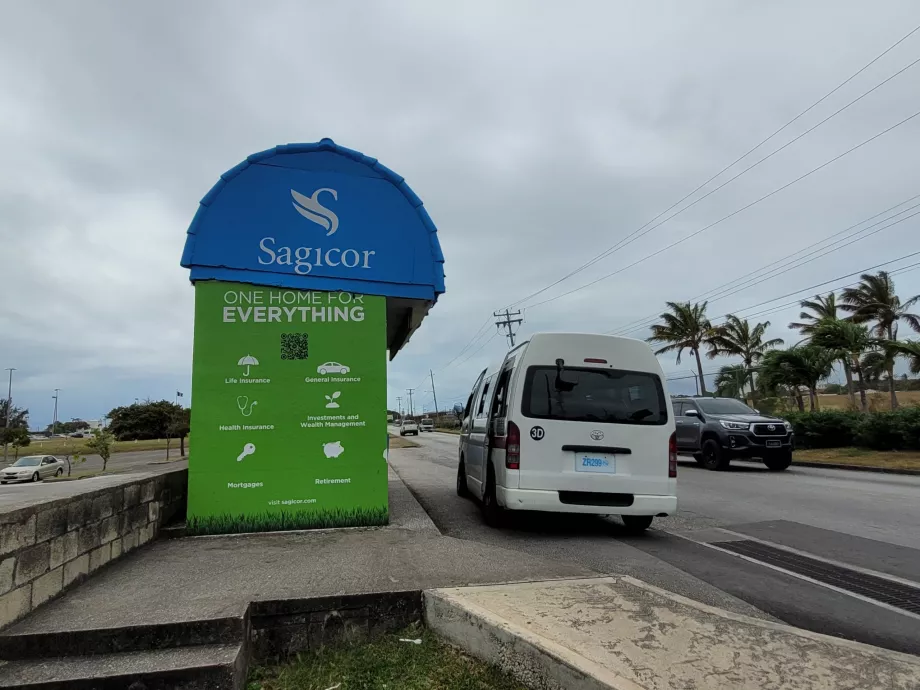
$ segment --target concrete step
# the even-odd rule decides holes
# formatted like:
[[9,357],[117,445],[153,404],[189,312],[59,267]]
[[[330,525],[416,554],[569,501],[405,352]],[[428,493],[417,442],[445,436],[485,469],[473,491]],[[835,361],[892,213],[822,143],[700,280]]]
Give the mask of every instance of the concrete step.
[[24,660],[0,662],[0,688],[15,688],[23,690],[124,690],[129,687],[133,690],[239,690],[244,687],[247,666],[243,646],[238,645],[203,645],[171,649]]
[[193,645],[238,644],[245,639],[245,622],[243,618],[228,617],[202,620],[178,621],[169,623],[76,629],[59,626],[50,629],[45,626],[36,626],[28,619],[0,633],[0,660],[16,660],[39,659],[47,657],[50,649],[56,656],[74,656],[157,650]]
[[649,690],[661,688],[707,688],[733,690],[827,690],[831,688],[920,688],[920,657],[913,656],[724,611],[624,576],[431,590],[425,592],[425,622],[437,633],[477,657],[496,664],[530,687],[575,690]]

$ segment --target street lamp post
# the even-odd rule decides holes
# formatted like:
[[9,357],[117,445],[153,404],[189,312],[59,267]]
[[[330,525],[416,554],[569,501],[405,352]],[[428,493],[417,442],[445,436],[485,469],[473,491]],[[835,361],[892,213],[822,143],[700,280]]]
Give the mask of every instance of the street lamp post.
[[[5,429],[9,429],[11,421],[11,391],[13,371],[15,371],[15,368],[10,367],[6,369],[9,371],[9,380],[7,404],[5,425]],[[8,444],[5,440],[4,445],[4,464],[6,464],[8,459]]]
[[52,396],[54,401],[53,419],[52,428],[52,437],[56,431],[58,408],[58,404],[59,392],[62,389],[56,388],[54,391],[54,395]]
[[696,387],[696,394],[699,398],[700,394],[700,385],[699,378],[697,372],[696,372],[692,370],[688,370],[693,376],[695,381]]

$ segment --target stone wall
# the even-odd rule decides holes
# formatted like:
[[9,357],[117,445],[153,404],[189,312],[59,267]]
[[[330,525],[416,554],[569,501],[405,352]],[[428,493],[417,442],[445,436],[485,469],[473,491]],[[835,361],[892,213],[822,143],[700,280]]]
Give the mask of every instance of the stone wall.
[[6,626],[68,588],[77,584],[99,568],[156,538],[161,525],[184,515],[187,496],[187,469],[140,477],[126,476],[123,483],[61,499],[51,500],[0,514],[0,627]]

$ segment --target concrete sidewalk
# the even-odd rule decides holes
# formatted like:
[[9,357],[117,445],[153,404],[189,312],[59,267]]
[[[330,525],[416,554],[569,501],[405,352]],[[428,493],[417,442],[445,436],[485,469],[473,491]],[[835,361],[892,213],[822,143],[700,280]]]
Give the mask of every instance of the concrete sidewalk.
[[491,546],[441,536],[423,510],[395,474],[390,475],[391,526],[385,528],[328,530],[213,537],[196,537],[158,541],[106,568],[78,587],[44,606],[0,634],[0,643],[5,635],[48,634],[63,631],[124,627],[142,623],[148,625],[241,616],[252,601],[426,589],[436,587],[574,577],[588,577],[597,574],[580,567],[542,559]]
[[735,690],[790,690],[885,689],[914,690],[920,687],[920,658],[728,612],[667,592],[629,577],[620,577],[447,589],[425,592],[426,619],[434,630],[475,655],[500,665],[533,688],[653,690],[725,688]]

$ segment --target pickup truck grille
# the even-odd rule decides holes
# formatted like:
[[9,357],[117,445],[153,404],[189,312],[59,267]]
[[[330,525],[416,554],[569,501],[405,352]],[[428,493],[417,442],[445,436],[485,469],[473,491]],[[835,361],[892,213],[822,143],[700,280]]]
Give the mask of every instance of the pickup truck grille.
[[785,426],[781,421],[776,423],[761,423],[753,424],[751,428],[753,434],[757,436],[766,436],[775,437],[786,436],[787,432]]

